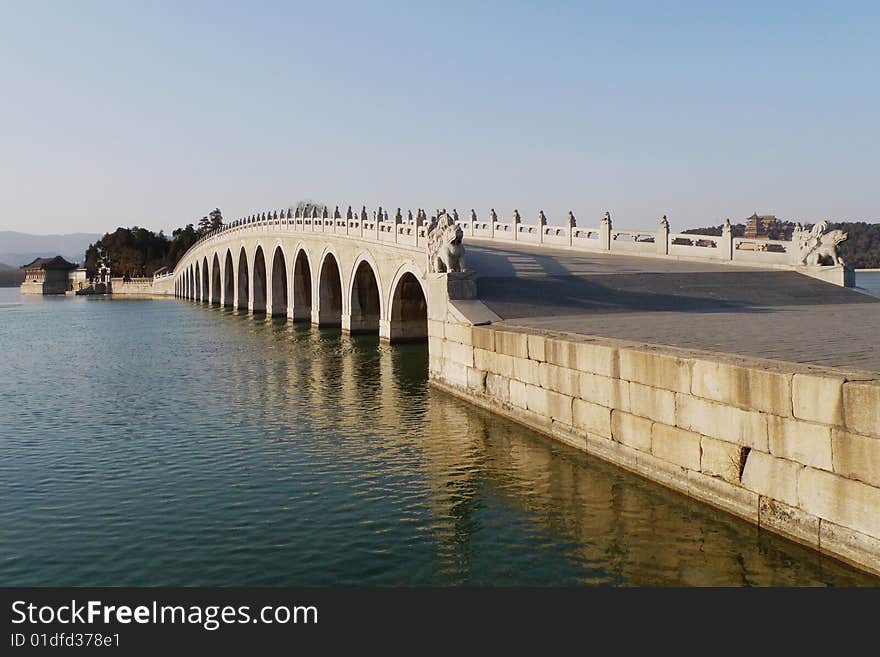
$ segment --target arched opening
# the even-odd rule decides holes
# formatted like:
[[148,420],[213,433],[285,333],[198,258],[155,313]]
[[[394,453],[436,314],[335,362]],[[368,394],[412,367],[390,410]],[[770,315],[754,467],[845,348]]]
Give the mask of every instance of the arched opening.
[[275,250],[273,259],[272,270],[272,301],[271,314],[274,316],[287,316],[287,299],[288,291],[286,266],[284,253],[279,245]]
[[311,321],[312,294],[312,282],[310,266],[305,250],[300,250],[297,255],[294,263],[292,299],[293,313],[293,321]]
[[335,257],[329,252],[325,257],[321,267],[318,294],[319,292],[318,304],[319,314],[317,323],[319,327],[340,327],[342,314],[342,287],[339,267]]
[[427,320],[427,302],[421,285],[414,275],[408,272],[399,279],[393,294],[390,317],[390,333],[389,337],[391,342],[418,341],[427,339],[428,335]]
[[209,278],[208,265],[207,258],[203,258],[202,269],[201,292],[201,300],[206,303],[210,301],[209,296]]
[[220,301],[221,283],[221,279],[220,264],[218,255],[215,253],[213,258],[211,276],[211,293],[210,300],[212,304],[219,305]]
[[253,270],[253,280],[252,285],[253,289],[250,309],[255,313],[264,313],[266,310],[266,268],[264,255],[261,247],[257,247],[254,257]]
[[250,286],[249,275],[249,268],[245,249],[242,247],[239,258],[237,288],[238,293],[237,300],[237,309],[247,309],[249,302],[249,291]]
[[194,270],[194,266],[190,265],[188,269],[188,292],[187,296],[189,300],[194,300],[195,296],[195,287],[194,283],[195,277]]
[[201,287],[200,283],[201,279],[200,272],[200,264],[196,262],[195,267],[194,275],[195,283],[195,291],[194,300],[201,300]]
[[234,276],[233,261],[231,251],[227,250],[225,258],[224,271],[224,291],[223,302],[226,307],[232,307],[234,303]]
[[354,333],[378,333],[380,316],[380,296],[378,283],[372,267],[367,261],[361,261],[356,270],[352,283],[350,303],[350,315],[349,332]]

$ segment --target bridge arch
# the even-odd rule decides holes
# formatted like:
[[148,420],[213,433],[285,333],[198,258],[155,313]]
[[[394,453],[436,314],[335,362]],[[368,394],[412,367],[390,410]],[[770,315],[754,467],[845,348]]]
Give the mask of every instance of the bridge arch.
[[318,281],[317,307],[313,314],[313,322],[320,327],[341,327],[343,310],[343,295],[341,271],[338,257],[331,248],[326,248],[322,256]]
[[251,283],[252,290],[249,308],[253,313],[262,313],[266,312],[267,278],[267,272],[266,261],[262,244],[258,244],[254,249]]
[[381,291],[382,287],[379,277],[379,268],[370,254],[365,253],[358,256],[353,267],[347,288],[349,292],[348,299],[348,315],[343,317],[343,328],[352,333],[379,333],[380,319],[384,317]]
[[399,269],[392,284],[388,306],[390,310],[388,320],[388,332],[387,337],[391,342],[420,341],[428,338],[427,306],[427,295],[421,282],[421,273],[413,266],[407,263]]
[[195,272],[195,263],[190,264],[189,271],[189,293],[188,297],[191,301],[196,299]]
[[210,293],[209,286],[209,273],[207,256],[204,256],[202,260],[202,269],[201,292],[201,300],[206,303],[210,302],[209,293]]
[[245,247],[242,246],[239,253],[237,275],[237,309],[247,309],[249,305],[250,293],[250,275],[247,255]]
[[200,302],[201,298],[201,267],[198,261],[195,264],[194,276],[195,278],[195,300]]
[[234,267],[231,249],[227,248],[224,259],[223,276],[223,289],[222,302],[225,307],[233,307],[234,303],[235,288]]
[[291,315],[294,322],[311,320],[313,299],[312,292],[312,269],[308,253],[304,245],[300,244],[296,246],[292,267],[291,302]]
[[210,302],[214,305],[220,305],[221,289],[221,271],[219,257],[218,253],[215,252],[212,259],[212,261],[210,295]]
[[273,316],[286,316],[288,312],[288,279],[285,253],[280,243],[274,246],[270,272],[271,279],[270,288],[271,307],[267,311]]

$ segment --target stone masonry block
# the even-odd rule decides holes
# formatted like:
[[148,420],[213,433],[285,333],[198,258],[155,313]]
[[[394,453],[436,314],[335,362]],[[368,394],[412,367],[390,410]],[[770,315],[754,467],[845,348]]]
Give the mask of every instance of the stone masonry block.
[[791,374],[735,365],[718,361],[694,360],[692,371],[692,393],[697,396],[745,408],[749,410],[757,410],[781,416],[791,416]]
[[613,410],[611,418],[612,430],[612,437],[616,441],[639,450],[647,452],[651,452],[652,434],[652,421],[621,411]]
[[429,336],[428,341],[429,355],[435,357],[443,358],[443,348],[445,341],[442,337],[437,337]]
[[858,433],[875,437],[880,439],[880,380],[871,382],[847,382],[843,388],[843,397],[845,420],[847,428]]
[[779,501],[761,495],[759,503],[759,526],[770,528],[799,542],[818,548],[819,544],[819,528],[820,522],[819,518],[802,510]]
[[589,373],[581,373],[579,377],[579,397],[584,400],[593,403],[628,412],[630,408],[629,391],[629,382]]
[[468,367],[445,358],[442,367],[442,380],[450,385],[462,388],[466,388],[468,383]]
[[445,341],[443,347],[444,358],[469,367],[474,367],[474,352],[473,348],[467,345],[449,341]]
[[549,417],[555,422],[559,422],[569,426],[573,425],[573,418],[572,407],[573,401],[572,397],[551,391],[546,391],[546,398]]
[[619,377],[618,356],[617,348],[607,345],[590,342],[577,342],[575,348],[575,369],[584,372],[592,373],[613,378]]
[[701,438],[699,434],[657,422],[652,426],[652,444],[651,451],[657,457],[691,470],[700,470],[701,452]]
[[526,389],[527,409],[547,418],[549,415],[548,391],[538,386],[526,384]]
[[528,357],[532,360],[542,362],[546,360],[545,349],[546,338],[541,335],[528,334]]
[[848,478],[856,479],[873,486],[880,487],[880,439],[860,435],[838,429],[834,429],[832,436],[833,466],[834,472]]
[[592,434],[597,434],[610,439],[612,434],[611,427],[611,409],[606,407],[595,404],[578,399],[574,399],[572,408],[573,412],[573,425]]
[[767,421],[765,415],[755,412],[746,411],[698,398],[688,394],[676,394],[676,425],[711,437],[769,452]]
[[519,358],[528,359],[528,334],[505,331],[495,331],[495,348],[496,352],[512,356]]
[[440,338],[444,338],[444,322],[435,320],[428,319],[428,334],[429,338],[433,337]]
[[579,380],[580,376],[577,371],[544,362],[540,364],[540,385],[545,388],[551,390],[574,397],[579,396]]
[[509,384],[510,402],[512,405],[521,409],[526,409],[528,406],[528,401],[527,384],[514,380],[510,380]]
[[444,329],[444,336],[446,340],[459,343],[470,346],[472,345],[472,326],[470,325],[445,322],[443,327]]
[[876,574],[880,574],[880,538],[867,535],[849,528],[838,525],[824,519],[820,524],[820,543],[821,549],[847,561],[858,565]]
[[475,348],[474,351],[474,366],[480,369],[510,378],[514,377],[513,357],[506,355]]
[[514,371],[514,378],[523,382],[538,386],[541,385],[540,368],[539,362],[528,359],[513,357]]
[[671,355],[639,349],[621,349],[619,353],[620,363],[620,377],[627,380],[659,388],[685,393],[690,393],[691,387],[691,375],[689,362],[684,359]]
[[753,449],[748,455],[742,477],[742,484],[748,489],[761,495],[795,506],[799,505],[798,490],[798,474],[804,468],[798,463],[778,458]]
[[813,424],[789,418],[782,418],[770,415],[768,419],[768,426],[770,453],[776,456],[821,469],[832,470],[831,429],[828,425]]
[[545,338],[545,356],[546,362],[571,369],[576,369],[576,356],[575,343],[570,341],[557,338]]
[[491,352],[495,352],[495,330],[490,328],[479,326],[473,326],[471,332],[472,346]]
[[467,371],[468,389],[481,394],[485,388],[486,372],[485,371],[469,367]]
[[503,376],[491,373],[487,373],[485,383],[485,391],[487,395],[495,400],[505,404],[510,403],[510,380]]
[[737,484],[740,480],[741,463],[744,449],[741,445],[715,439],[705,436],[701,436],[701,459],[700,470],[705,474],[719,477]]
[[629,412],[664,424],[675,425],[675,393],[671,391],[629,382]]
[[808,512],[830,521],[876,538],[880,537],[880,488],[824,471],[811,468],[803,468],[799,476],[798,492],[800,501],[798,506]]
[[793,378],[792,389],[793,413],[795,417],[805,420],[832,425],[843,425],[843,387],[844,379],[810,374],[795,374]]

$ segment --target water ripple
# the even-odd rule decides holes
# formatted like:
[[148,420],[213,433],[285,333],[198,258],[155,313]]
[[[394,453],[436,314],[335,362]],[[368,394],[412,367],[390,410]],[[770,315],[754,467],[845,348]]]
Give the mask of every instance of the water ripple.
[[389,348],[373,338],[347,339],[336,333],[177,301],[69,299],[19,301],[16,291],[0,290],[0,309],[8,312],[0,327],[0,545],[0,583],[7,585],[438,585],[572,584],[583,585],[773,585],[877,584],[877,580],[507,422],[428,387],[426,348],[416,345]]

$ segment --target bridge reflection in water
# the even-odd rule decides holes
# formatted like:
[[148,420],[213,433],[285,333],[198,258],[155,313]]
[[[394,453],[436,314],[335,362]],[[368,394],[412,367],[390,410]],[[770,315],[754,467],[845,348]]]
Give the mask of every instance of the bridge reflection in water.
[[[303,450],[319,457],[318,471],[328,474],[327,486],[351,487],[353,498],[325,521],[373,526],[388,537],[382,548],[355,545],[337,573],[351,582],[475,584],[530,584],[807,585],[829,583],[876,583],[875,579],[694,501],[427,387],[427,348],[423,345],[386,346],[371,337],[353,337],[279,320],[215,309],[228,321],[209,322],[272,344],[272,352],[253,368],[233,371],[230,390],[239,390],[238,404],[261,399],[248,421],[287,430],[273,433],[275,467],[284,470],[286,456],[300,468]],[[370,506],[390,504],[398,516],[369,519]],[[297,428],[305,426],[315,444],[306,444]],[[317,579],[334,583],[332,569]],[[333,532],[350,533],[339,526]]]
[[[0,432],[6,458],[0,463],[0,518],[3,528],[0,580],[10,585],[359,585],[541,584],[876,584],[877,580],[571,449],[428,387],[425,344],[386,345],[375,336],[343,336],[339,329],[321,329],[222,307],[152,300],[40,299],[17,305],[0,329],[0,398],[9,398]],[[25,368],[54,374],[22,381],[18,375]]]

